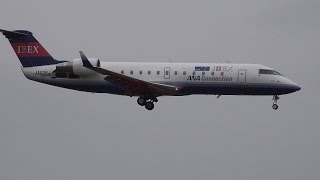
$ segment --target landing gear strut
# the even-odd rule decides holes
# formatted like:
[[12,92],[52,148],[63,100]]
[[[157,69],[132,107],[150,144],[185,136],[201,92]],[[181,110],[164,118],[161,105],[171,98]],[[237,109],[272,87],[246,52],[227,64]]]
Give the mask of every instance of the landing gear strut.
[[274,95],[273,98],[273,102],[274,100],[272,107],[275,111],[276,110],[278,109],[277,101],[281,98],[277,95]]
[[154,108],[154,102],[157,102],[158,101],[156,97],[142,96],[141,96],[137,99],[137,103],[141,106],[146,106],[144,107],[148,110],[153,110]]

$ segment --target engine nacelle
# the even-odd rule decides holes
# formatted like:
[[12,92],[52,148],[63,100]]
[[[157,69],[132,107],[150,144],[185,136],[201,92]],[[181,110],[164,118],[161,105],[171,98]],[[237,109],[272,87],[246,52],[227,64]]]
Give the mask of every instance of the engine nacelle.
[[[82,60],[80,59],[74,59],[73,61],[69,62],[67,62],[56,65],[56,70],[54,71],[55,75],[55,77],[60,78],[78,78],[79,76],[83,77],[90,76],[98,74],[97,73],[83,66]],[[88,58],[89,62],[91,63],[93,67],[100,67],[100,60],[99,60],[95,58]]]
[[[74,74],[81,76],[90,76],[98,74],[96,72],[89,69],[83,66],[82,60],[80,59],[74,59],[73,62],[73,70]],[[99,67],[101,66],[100,61],[99,59],[95,58],[88,58],[89,61],[93,67]]]

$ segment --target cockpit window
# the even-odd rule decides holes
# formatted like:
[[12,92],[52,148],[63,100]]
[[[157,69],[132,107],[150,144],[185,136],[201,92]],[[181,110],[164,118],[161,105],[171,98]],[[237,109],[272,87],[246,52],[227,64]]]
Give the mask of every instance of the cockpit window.
[[276,75],[282,76],[283,75],[277,72],[277,71],[266,69],[259,69],[259,74],[263,74]]

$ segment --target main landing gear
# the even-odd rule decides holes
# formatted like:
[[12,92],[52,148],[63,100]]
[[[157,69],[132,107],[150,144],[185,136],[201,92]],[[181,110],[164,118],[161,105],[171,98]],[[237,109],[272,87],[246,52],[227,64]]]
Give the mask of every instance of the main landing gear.
[[137,103],[141,106],[146,106],[144,107],[148,110],[153,110],[154,108],[154,102],[157,102],[158,101],[156,97],[152,97],[142,96],[137,99]]
[[273,98],[273,102],[274,100],[272,107],[275,111],[276,110],[278,109],[277,101],[280,99],[279,95],[274,95]]

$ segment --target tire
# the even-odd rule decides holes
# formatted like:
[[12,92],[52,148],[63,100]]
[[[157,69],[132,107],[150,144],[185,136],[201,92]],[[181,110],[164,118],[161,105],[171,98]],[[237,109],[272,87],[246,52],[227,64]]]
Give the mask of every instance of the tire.
[[146,103],[146,99],[145,99],[141,97],[140,96],[137,100],[137,102],[140,106],[144,106]]
[[273,104],[272,107],[275,111],[276,110],[278,109],[278,105],[277,104]]
[[145,108],[148,110],[153,110],[154,109],[154,105],[153,102],[146,102],[145,104]]

